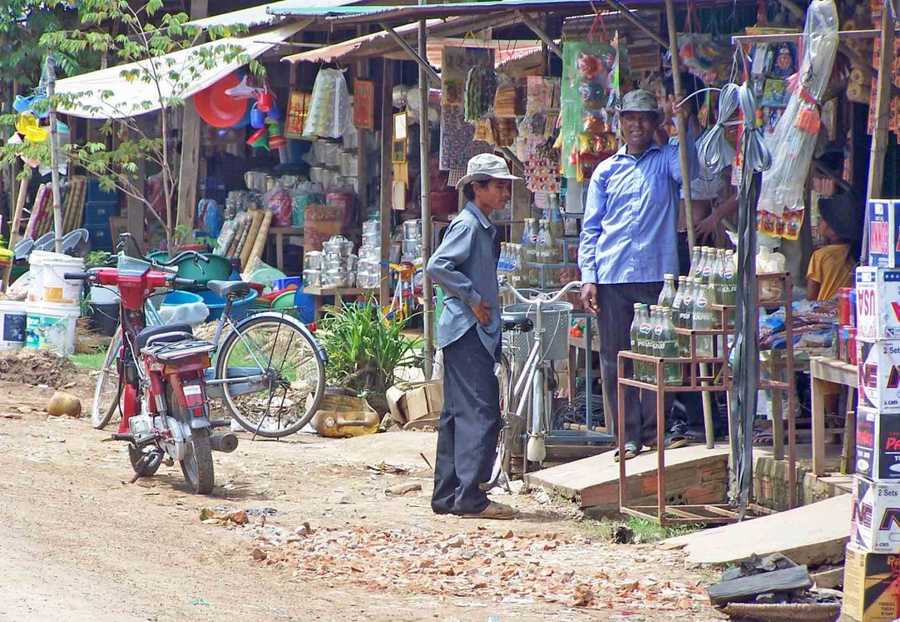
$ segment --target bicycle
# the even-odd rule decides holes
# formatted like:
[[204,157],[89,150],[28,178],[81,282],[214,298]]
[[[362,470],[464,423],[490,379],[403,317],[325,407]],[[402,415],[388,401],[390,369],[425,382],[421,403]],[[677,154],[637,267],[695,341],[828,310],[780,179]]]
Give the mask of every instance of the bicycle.
[[[550,335],[544,324],[544,306],[558,302],[570,291],[583,285],[578,281],[571,282],[555,293],[537,293],[529,299],[510,284],[501,281],[501,288],[511,292],[517,301],[530,306],[524,315],[517,311],[514,316],[505,312],[501,316],[505,338],[504,349],[497,371],[501,398],[501,416],[503,420],[494,467],[489,481],[484,486],[486,490],[500,484],[508,489],[509,473],[515,443],[524,436],[523,459],[541,464],[546,457],[545,437],[551,426],[552,400],[553,392],[550,381],[550,360],[546,359],[548,347],[560,329],[559,323]],[[529,342],[527,357],[520,356],[522,341]],[[568,325],[561,328],[568,334]],[[520,362],[524,357],[524,363],[516,363],[517,358]]]
[[[213,367],[207,370],[206,381],[209,397],[222,400],[233,418],[246,430],[256,436],[279,438],[295,433],[308,423],[317,411],[325,390],[325,367],[328,356],[308,327],[291,315],[272,311],[256,313],[235,321],[230,314],[236,297],[226,286],[222,292],[227,304],[216,323],[213,339]],[[122,382],[121,361],[122,336],[120,326],[111,341],[96,383],[91,414],[92,426],[99,430],[107,425],[117,410],[121,411]],[[191,254],[199,261],[206,259],[198,253],[187,251],[166,262],[148,260],[134,244],[141,259],[158,266],[172,266]],[[145,305],[146,322],[149,327],[164,324],[155,307],[148,301]],[[221,282],[212,281],[209,288],[215,292]]]

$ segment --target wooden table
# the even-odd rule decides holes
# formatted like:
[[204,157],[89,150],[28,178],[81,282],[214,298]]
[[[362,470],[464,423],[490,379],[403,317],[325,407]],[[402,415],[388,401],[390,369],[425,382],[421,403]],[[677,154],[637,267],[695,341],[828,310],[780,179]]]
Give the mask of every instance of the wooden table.
[[304,228],[290,227],[270,227],[268,235],[274,239],[275,251],[275,265],[280,271],[284,272],[284,236],[303,236],[304,232]]
[[[847,419],[845,423],[845,429],[853,430],[855,426],[855,412],[852,397],[858,385],[858,371],[856,366],[828,357],[810,357],[812,424],[812,470],[814,474],[820,476],[825,474],[825,439],[826,433],[824,396],[829,386],[837,385],[850,388],[850,395],[847,401]],[[845,433],[844,452],[852,448],[847,445],[853,443],[855,434],[851,434],[849,440]]]
[[314,313],[315,321],[319,321],[321,317],[322,298],[334,296],[335,300],[335,306],[340,307],[344,297],[352,297],[354,300],[364,296],[368,297],[376,295],[378,288],[358,288],[310,287],[305,287],[304,293],[314,296],[315,300]]

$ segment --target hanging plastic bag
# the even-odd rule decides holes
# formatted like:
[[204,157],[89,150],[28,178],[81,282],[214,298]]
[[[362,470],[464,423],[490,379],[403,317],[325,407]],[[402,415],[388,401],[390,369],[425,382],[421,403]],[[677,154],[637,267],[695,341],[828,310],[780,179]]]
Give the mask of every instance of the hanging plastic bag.
[[315,136],[325,138],[340,138],[350,125],[351,117],[350,97],[348,87],[343,72],[336,69],[321,69],[316,78],[314,85],[308,112],[303,132],[304,136]]
[[290,193],[278,184],[274,188],[263,196],[265,208],[273,212],[273,225],[281,227],[291,227],[293,207]]
[[760,232],[793,240],[798,238],[804,212],[804,189],[821,123],[819,117],[818,103],[824,92],[831,75],[838,44],[838,16],[833,0],[813,0],[808,9],[804,33],[806,45],[797,83],[786,109],[767,142],[772,155],[772,167],[763,174],[758,206]]

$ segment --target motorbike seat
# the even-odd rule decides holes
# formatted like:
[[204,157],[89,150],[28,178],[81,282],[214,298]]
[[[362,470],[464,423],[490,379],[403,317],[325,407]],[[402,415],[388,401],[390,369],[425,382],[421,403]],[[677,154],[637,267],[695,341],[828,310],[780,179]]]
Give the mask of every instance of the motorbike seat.
[[207,283],[207,286],[210,291],[224,299],[241,299],[249,295],[251,288],[248,283],[241,281],[230,281],[212,280]]
[[148,341],[152,337],[155,342],[174,342],[193,337],[191,326],[187,324],[172,324],[168,325],[146,327],[137,334],[137,349],[142,349],[146,346]]

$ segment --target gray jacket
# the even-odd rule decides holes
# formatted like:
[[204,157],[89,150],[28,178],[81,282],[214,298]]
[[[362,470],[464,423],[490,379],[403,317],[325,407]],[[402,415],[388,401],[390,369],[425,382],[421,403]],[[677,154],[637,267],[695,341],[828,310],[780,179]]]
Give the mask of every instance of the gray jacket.
[[[427,271],[435,283],[441,286],[447,294],[437,329],[438,347],[444,348],[464,335],[473,325],[477,325],[477,330],[482,343],[491,355],[495,356],[500,347],[501,329],[499,294],[497,279],[497,262],[499,258],[499,243],[496,228],[474,204],[469,201],[464,209],[450,224],[441,243],[428,262]],[[490,323],[486,326],[479,324],[470,307],[484,300],[490,308]]]

